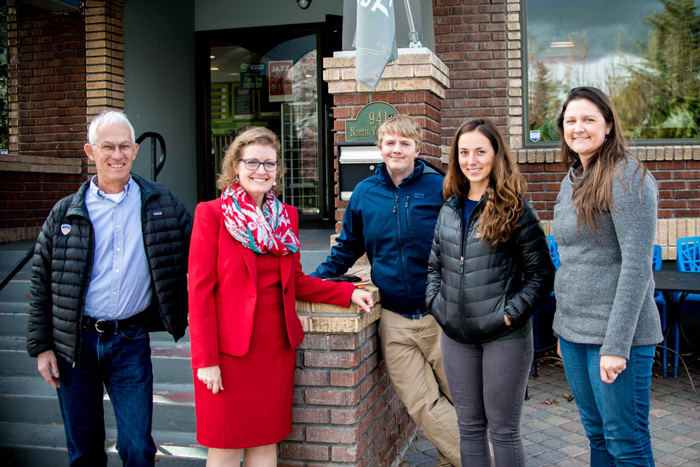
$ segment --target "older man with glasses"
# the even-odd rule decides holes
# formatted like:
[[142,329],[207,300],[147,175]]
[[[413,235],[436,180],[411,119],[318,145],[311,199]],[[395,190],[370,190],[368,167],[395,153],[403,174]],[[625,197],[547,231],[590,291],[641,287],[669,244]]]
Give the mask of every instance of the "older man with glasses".
[[85,154],[96,164],[97,174],[82,185],[77,192],[59,201],[48,216],[36,243],[32,267],[27,348],[30,355],[38,358],[38,369],[48,384],[56,389],[64,422],[70,465],[106,466],[103,392],[106,387],[114,410],[118,430],[117,449],[125,466],[154,466],[156,449],[151,433],[153,398],[153,379],[148,330],[167,330],[176,340],[184,335],[187,322],[187,260],[192,221],[190,215],[177,198],[164,187],[130,173],[138,150],[133,127],[123,113],[109,109],[93,119],[88,130],[89,142],[84,145]]

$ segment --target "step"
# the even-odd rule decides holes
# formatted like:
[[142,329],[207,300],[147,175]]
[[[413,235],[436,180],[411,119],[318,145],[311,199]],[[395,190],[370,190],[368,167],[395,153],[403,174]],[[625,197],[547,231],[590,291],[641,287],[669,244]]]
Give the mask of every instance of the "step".
[[[149,335],[151,340],[152,356],[173,356],[190,358],[190,351],[189,334],[188,332],[181,338],[176,343],[171,335],[164,331],[162,332],[151,332]],[[21,312],[8,312],[4,313],[0,312],[0,351],[3,349],[11,349],[15,347],[6,347],[9,338],[13,340],[20,339],[24,342],[27,332],[27,314],[20,311]],[[23,343],[20,348],[25,348]]]
[[23,304],[16,304],[0,303],[0,331],[0,336],[26,336],[27,331],[28,313],[28,305],[26,305],[26,310],[22,312]]
[[[14,342],[15,349],[0,348],[0,375],[5,376],[35,376],[37,373],[37,363],[36,359],[29,356],[25,349],[24,344],[19,338],[11,338],[3,337],[0,341],[8,345],[7,342]],[[155,354],[152,356],[154,380],[157,382],[178,383],[192,383],[192,377],[191,361],[188,357],[160,356]]]
[[[158,332],[151,332],[150,335],[151,343],[156,342],[175,343],[174,339],[172,335],[165,331],[160,331]],[[185,333],[177,342],[177,345],[186,345],[189,347],[190,336],[189,335],[189,328],[186,328]]]
[[4,313],[20,313],[26,315],[29,313],[30,305],[28,299],[20,302],[0,301],[0,319]]
[[[0,329],[0,352],[5,351],[26,351],[26,322],[22,323],[22,317],[0,314],[0,326],[15,326],[19,332],[5,334],[5,329]],[[152,357],[166,358],[170,357],[182,359],[190,359],[190,344],[184,338],[175,343],[170,335],[165,334],[168,336],[162,340],[151,340],[151,347]],[[152,336],[159,333],[151,333]],[[13,322],[18,321],[18,323]]]
[[[67,465],[67,455],[64,428],[62,424],[52,425],[41,425],[26,423],[0,422],[0,451],[2,455],[4,465],[42,467],[53,467]],[[156,460],[157,466],[190,467],[205,467],[207,449],[197,444],[194,433],[173,432],[154,430],[152,434],[158,449]],[[106,432],[107,441],[108,465],[114,467],[122,465],[115,448],[116,436],[116,430],[109,428]]]
[[[13,268],[24,256],[29,249],[34,247],[36,241],[32,240],[27,240],[27,241],[3,243],[0,244],[0,276],[4,276],[4,274]],[[22,272],[29,271],[31,267],[31,258],[28,263],[22,268]]]
[[[26,338],[23,336],[6,336],[0,334],[0,352],[7,351],[26,351]],[[4,375],[4,369],[0,369],[0,375]]]
[[28,303],[28,296],[30,288],[30,279],[21,279],[15,278],[6,285],[0,292],[0,302],[11,302]]
[[[33,424],[62,424],[62,419],[55,389],[45,383],[41,377],[1,377],[0,385],[0,421],[7,422],[20,421]],[[191,384],[174,384],[154,383],[154,390],[153,429],[157,430],[177,432],[194,432],[196,428],[193,388]],[[116,428],[116,424],[113,411],[108,397],[105,392],[104,401],[105,427]]]
[[[20,302],[0,301],[0,335],[9,336],[20,336],[25,337],[27,330],[27,323],[30,306],[28,301]],[[150,337],[152,345],[160,346],[172,344],[176,345],[189,347],[189,329],[186,329],[184,336],[180,338],[176,344],[175,343],[172,335],[165,331],[151,332]]]

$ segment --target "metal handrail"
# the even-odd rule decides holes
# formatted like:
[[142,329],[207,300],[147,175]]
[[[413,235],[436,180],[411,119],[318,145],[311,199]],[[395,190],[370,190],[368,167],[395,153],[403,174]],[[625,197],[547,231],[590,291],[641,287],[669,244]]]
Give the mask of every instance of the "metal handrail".
[[[155,132],[145,132],[136,139],[136,143],[139,144],[147,138],[151,138],[151,177],[153,181],[156,181],[157,177],[164,165],[166,158],[166,145],[163,136]],[[160,159],[156,163],[157,143],[160,143],[161,151]]]
[[0,282],[0,290],[2,290],[16,275],[32,257],[34,250],[34,246],[32,246],[16,264],[3,278]]

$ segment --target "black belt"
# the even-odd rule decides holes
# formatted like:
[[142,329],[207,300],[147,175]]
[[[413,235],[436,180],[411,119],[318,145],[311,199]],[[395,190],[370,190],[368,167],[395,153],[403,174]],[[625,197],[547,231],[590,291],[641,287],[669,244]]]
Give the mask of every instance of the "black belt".
[[86,316],[83,319],[83,327],[86,328],[94,327],[97,332],[113,334],[121,329],[125,329],[136,324],[141,323],[145,321],[145,312],[141,312],[128,318],[120,320],[114,320],[96,319],[92,317]]

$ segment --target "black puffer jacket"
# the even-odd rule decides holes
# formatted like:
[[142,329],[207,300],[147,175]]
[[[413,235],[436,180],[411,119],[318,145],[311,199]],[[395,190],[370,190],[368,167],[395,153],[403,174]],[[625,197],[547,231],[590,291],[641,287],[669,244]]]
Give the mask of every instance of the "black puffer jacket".
[[[524,200],[524,210],[515,232],[506,243],[500,243],[493,249],[489,243],[475,238],[480,213],[484,206],[483,197],[470,216],[466,235],[463,234],[463,198],[453,197],[446,202],[439,214],[429,261],[426,297],[426,305],[446,334],[456,340],[466,343],[480,343],[496,339],[524,326],[542,300],[550,294],[553,285],[554,271],[545,236],[534,208]],[[511,322],[510,327],[505,324],[504,315],[508,316]]]
[[[80,360],[81,321],[93,263],[95,243],[94,232],[85,203],[85,197],[91,181],[87,181],[73,194],[59,201],[52,210],[43,226],[36,243],[32,265],[27,346],[28,353],[34,357],[47,350],[52,350],[72,363]],[[142,232],[154,292],[153,299],[147,313],[147,326],[150,331],[167,330],[177,340],[184,335],[187,324],[187,262],[192,223],[191,216],[177,198],[164,187],[132,174],[141,191],[142,209]],[[62,231],[62,225],[69,225],[70,229],[66,235]]]

